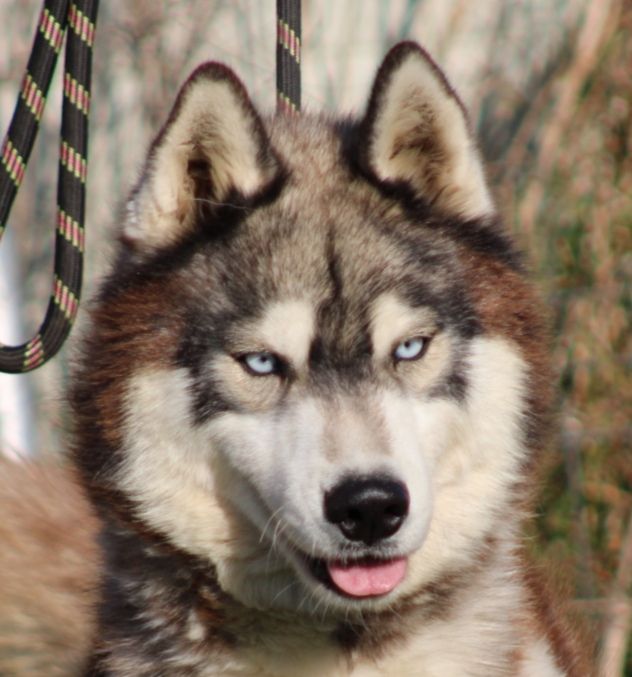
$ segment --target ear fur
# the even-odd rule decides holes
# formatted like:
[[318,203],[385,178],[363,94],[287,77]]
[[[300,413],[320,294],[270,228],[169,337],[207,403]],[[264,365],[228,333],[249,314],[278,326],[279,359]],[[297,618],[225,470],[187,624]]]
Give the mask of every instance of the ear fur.
[[360,126],[361,147],[359,151],[361,165],[381,182],[407,184],[417,196],[448,214],[471,218],[489,215],[495,211],[485,180],[482,163],[470,130],[464,107],[442,72],[427,53],[414,42],[404,42],[397,45],[387,54],[376,76],[365,117]]
[[167,121],[151,148],[144,173],[128,204],[127,216],[122,238],[137,248],[151,251],[178,242],[193,228],[196,214],[201,204],[212,213],[225,202],[247,204],[263,193],[281,173],[280,163],[270,144],[262,122],[242,84],[230,69],[219,63],[209,62],[198,67],[182,87]]

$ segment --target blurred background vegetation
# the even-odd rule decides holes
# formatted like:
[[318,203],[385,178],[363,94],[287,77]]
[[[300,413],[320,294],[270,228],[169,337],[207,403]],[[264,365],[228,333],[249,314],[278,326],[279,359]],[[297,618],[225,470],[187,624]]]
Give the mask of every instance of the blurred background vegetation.
[[[632,676],[629,636],[632,620],[632,468],[630,299],[632,214],[632,2],[625,0],[490,0],[475,3],[462,0],[303,0],[303,99],[305,109],[361,110],[375,69],[386,50],[399,39],[414,39],[425,45],[448,74],[469,109],[489,165],[489,176],[508,224],[526,251],[553,319],[555,364],[559,378],[558,418],[546,488],[541,492],[530,540],[533,550],[571,590],[574,610],[590,621],[598,639],[603,677]],[[108,0],[101,3],[95,54],[90,152],[86,299],[107,262],[109,234],[150,140],[166,114],[180,83],[200,60],[222,60],[237,70],[262,109],[274,106],[275,3],[271,0]],[[31,337],[43,315],[50,289],[60,98],[59,77],[52,90],[38,141],[0,253],[0,341],[13,344]],[[0,376],[0,446],[11,455],[57,454],[63,449],[64,414],[63,397],[71,345],[56,359],[29,376]],[[0,132],[8,125],[28,55],[40,1],[0,2]]]

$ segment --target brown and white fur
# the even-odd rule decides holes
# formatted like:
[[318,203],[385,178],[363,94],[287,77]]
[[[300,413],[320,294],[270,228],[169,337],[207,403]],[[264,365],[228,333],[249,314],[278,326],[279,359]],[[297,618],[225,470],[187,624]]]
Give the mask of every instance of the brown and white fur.
[[76,427],[73,460],[104,526],[100,538],[104,559],[94,644],[86,674],[94,676],[219,675],[264,677],[499,676],[546,677],[587,674],[522,559],[521,533],[546,432],[550,400],[548,346],[541,308],[494,206],[463,106],[437,66],[417,44],[401,43],[388,54],[377,75],[364,118],[339,120],[315,115],[261,117],[232,71],[214,62],[197,68],[182,89],[169,119],[150,150],[145,171],[127,206],[117,259],[96,300],[70,396]]

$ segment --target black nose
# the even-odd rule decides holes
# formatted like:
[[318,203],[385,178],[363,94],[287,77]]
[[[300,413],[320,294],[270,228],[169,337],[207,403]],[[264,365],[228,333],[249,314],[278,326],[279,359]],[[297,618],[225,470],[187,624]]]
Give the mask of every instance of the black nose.
[[369,546],[396,533],[404,521],[409,509],[409,496],[406,487],[403,483],[383,477],[345,479],[325,494],[324,506],[326,519],[339,527],[346,538],[353,541],[362,541]]

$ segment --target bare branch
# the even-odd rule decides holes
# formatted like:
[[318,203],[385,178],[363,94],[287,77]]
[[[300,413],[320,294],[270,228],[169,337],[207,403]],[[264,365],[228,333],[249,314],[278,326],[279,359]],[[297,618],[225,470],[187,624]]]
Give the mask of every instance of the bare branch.
[[607,600],[606,625],[603,634],[603,640],[601,653],[599,661],[599,674],[603,677],[618,677],[623,674],[623,670],[627,645],[632,627],[632,599],[626,594],[632,584],[632,515],[629,520],[625,537],[623,542],[617,575]]

